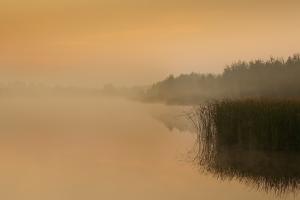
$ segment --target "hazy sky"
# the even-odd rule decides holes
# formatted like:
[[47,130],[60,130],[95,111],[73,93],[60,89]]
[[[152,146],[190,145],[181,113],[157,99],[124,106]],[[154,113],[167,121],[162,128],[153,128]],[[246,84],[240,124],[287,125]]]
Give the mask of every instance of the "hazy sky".
[[224,66],[239,59],[265,58],[271,56],[286,56],[300,51],[300,1],[294,0],[205,0],[69,0],[0,0],[0,78],[4,81],[24,80],[73,84],[100,85],[104,83],[113,83],[130,85],[135,84],[147,84],[161,79],[171,73],[176,74],[193,72],[221,72]]

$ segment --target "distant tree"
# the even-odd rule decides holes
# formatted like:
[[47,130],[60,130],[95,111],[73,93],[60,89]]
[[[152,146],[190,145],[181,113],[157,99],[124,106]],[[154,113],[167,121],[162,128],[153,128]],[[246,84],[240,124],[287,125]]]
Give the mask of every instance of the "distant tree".
[[168,76],[165,80],[155,83],[145,94],[145,99],[156,101],[162,101],[184,103],[196,103],[202,100],[217,98],[255,97],[286,97],[291,98],[300,96],[300,54],[295,54],[286,59],[270,57],[271,58],[265,61],[258,59],[247,62],[243,61],[239,61],[225,67],[223,73],[219,75],[209,74],[200,74],[196,73],[186,74],[182,74],[176,77],[172,75]]

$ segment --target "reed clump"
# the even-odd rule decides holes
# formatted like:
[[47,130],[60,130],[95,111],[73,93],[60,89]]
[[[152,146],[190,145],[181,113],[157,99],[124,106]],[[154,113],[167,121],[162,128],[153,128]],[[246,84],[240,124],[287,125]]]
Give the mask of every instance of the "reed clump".
[[236,99],[232,100],[228,99],[224,100],[212,101],[194,108],[188,116],[197,130],[197,150],[196,161],[208,171],[216,174],[222,178],[237,178],[249,183],[257,183],[258,187],[282,192],[286,190],[298,188],[300,181],[300,99]]
[[216,131],[220,145],[225,145],[236,146],[239,148],[246,149],[281,151],[300,151],[300,101],[284,100],[265,100],[247,100],[223,101],[214,103],[212,119],[216,127]]
[[228,146],[245,150],[296,151],[300,151],[300,100],[262,99],[240,99],[238,100],[228,100],[214,101],[195,108],[194,116],[198,124],[199,124],[197,128],[201,138],[207,143],[207,140],[214,140],[215,146]]

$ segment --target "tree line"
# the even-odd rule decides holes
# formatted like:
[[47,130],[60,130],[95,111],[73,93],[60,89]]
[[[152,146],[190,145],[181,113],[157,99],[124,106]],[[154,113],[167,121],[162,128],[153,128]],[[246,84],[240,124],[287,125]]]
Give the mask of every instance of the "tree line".
[[154,84],[148,89],[144,93],[142,98],[147,101],[163,101],[168,103],[197,104],[202,101],[224,98],[279,98],[294,98],[300,96],[300,54],[295,54],[285,59],[272,57],[265,61],[260,59],[254,60],[248,62],[244,61],[239,61],[225,67],[223,73],[219,74],[202,74],[198,73],[182,74],[176,77],[171,75],[165,79]]

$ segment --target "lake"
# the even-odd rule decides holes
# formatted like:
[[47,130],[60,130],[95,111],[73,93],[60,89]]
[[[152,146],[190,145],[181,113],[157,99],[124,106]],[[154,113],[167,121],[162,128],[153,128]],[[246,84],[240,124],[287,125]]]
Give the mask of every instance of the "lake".
[[171,106],[156,104],[145,104],[127,100],[114,98],[4,98],[0,100],[0,199],[13,200],[19,199],[26,200],[90,200],[97,199],[120,200],[182,200],[217,199],[228,200],[237,199],[250,200],[295,199],[300,198],[298,194],[287,194],[280,196],[250,187],[236,180],[219,180],[213,175],[204,173],[192,162],[193,152],[196,137],[189,127],[181,113],[189,107]]

